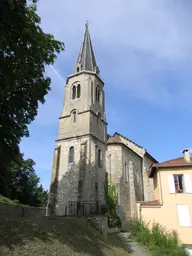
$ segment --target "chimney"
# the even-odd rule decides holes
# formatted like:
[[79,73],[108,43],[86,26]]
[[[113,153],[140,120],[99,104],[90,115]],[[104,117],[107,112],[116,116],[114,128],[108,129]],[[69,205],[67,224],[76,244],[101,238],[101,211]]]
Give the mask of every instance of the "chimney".
[[184,149],[183,152],[183,156],[186,162],[191,162],[190,152],[189,149]]

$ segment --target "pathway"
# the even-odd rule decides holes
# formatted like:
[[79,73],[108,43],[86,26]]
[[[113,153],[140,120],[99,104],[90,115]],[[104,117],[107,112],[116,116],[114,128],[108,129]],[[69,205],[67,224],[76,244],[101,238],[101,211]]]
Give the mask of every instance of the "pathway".
[[130,252],[132,256],[149,256],[149,254],[148,254],[141,248],[131,241],[128,237],[130,233],[126,232],[124,233],[119,233],[118,236],[125,245],[127,250],[128,250],[129,254]]

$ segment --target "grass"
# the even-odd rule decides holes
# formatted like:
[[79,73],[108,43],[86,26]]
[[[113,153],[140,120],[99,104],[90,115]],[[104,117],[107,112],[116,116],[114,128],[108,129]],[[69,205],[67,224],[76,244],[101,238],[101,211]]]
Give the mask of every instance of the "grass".
[[61,256],[59,255],[68,256],[126,256],[130,255],[124,248],[124,246],[118,238],[114,235],[109,235],[107,239],[106,239],[97,231],[87,224],[85,220],[74,218],[50,219],[45,218],[38,222],[19,220],[21,221],[5,220],[6,219],[0,221],[0,255],[13,256],[46,256]]
[[12,200],[8,198],[3,196],[0,194],[0,203],[6,203],[13,204],[17,204],[20,203],[16,200]]
[[163,256],[161,255],[168,256],[187,256],[187,254],[184,248],[181,244],[179,240],[178,235],[175,231],[167,231],[165,228],[158,224],[154,224],[151,229],[141,220],[135,220],[125,225],[122,231],[127,231],[131,232],[131,238],[135,241],[137,242],[145,248],[154,256]]

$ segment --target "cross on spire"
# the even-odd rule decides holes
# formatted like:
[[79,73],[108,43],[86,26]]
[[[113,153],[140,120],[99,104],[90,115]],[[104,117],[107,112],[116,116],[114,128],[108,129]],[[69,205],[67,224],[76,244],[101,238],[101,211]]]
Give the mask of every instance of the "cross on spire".
[[88,27],[89,23],[88,19],[87,21],[86,19],[85,26]]

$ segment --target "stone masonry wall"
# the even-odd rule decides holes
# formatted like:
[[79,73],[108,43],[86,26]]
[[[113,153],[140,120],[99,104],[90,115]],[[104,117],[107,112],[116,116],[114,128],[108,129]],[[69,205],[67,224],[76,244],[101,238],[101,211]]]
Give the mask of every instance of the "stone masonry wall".
[[[60,159],[58,175],[58,182],[56,196],[57,196],[55,208],[55,215],[63,215],[67,214],[69,207],[68,205],[69,201],[95,201],[99,200],[100,204],[105,204],[105,188],[104,190],[105,182],[105,144],[98,141],[95,141],[89,136],[79,138],[75,138],[58,142],[56,146],[60,146]],[[99,147],[103,157],[102,166],[98,166],[96,162],[96,152]],[[74,148],[74,163],[70,164],[68,160],[69,154],[69,149],[72,145]],[[82,167],[81,154],[81,148],[86,142],[86,155]]]
[[146,154],[144,157],[143,177],[144,189],[144,200],[147,201],[153,201],[155,197],[154,188],[154,186],[153,179],[148,177],[147,172],[147,171],[151,165],[151,164],[155,162],[148,156]]
[[108,144],[107,149],[107,158],[106,160],[108,176],[110,182],[110,173],[111,177],[112,184],[115,184],[117,188],[118,198],[117,212],[121,217],[123,221],[128,221],[133,217],[136,212],[136,201],[143,200],[144,196],[143,188],[142,165],[142,158],[135,153],[131,150],[123,145],[119,144]]
[[22,218],[26,219],[30,219],[34,220],[41,219],[45,216],[46,210],[46,208],[31,207],[19,205],[14,205],[6,203],[0,203],[0,219],[18,219]]
[[110,179],[112,184],[116,184],[117,180],[121,177],[123,173],[122,172],[122,146],[120,145],[114,144],[110,144],[108,145],[107,146],[106,163],[106,171],[108,172],[108,176],[109,181],[110,183]]

